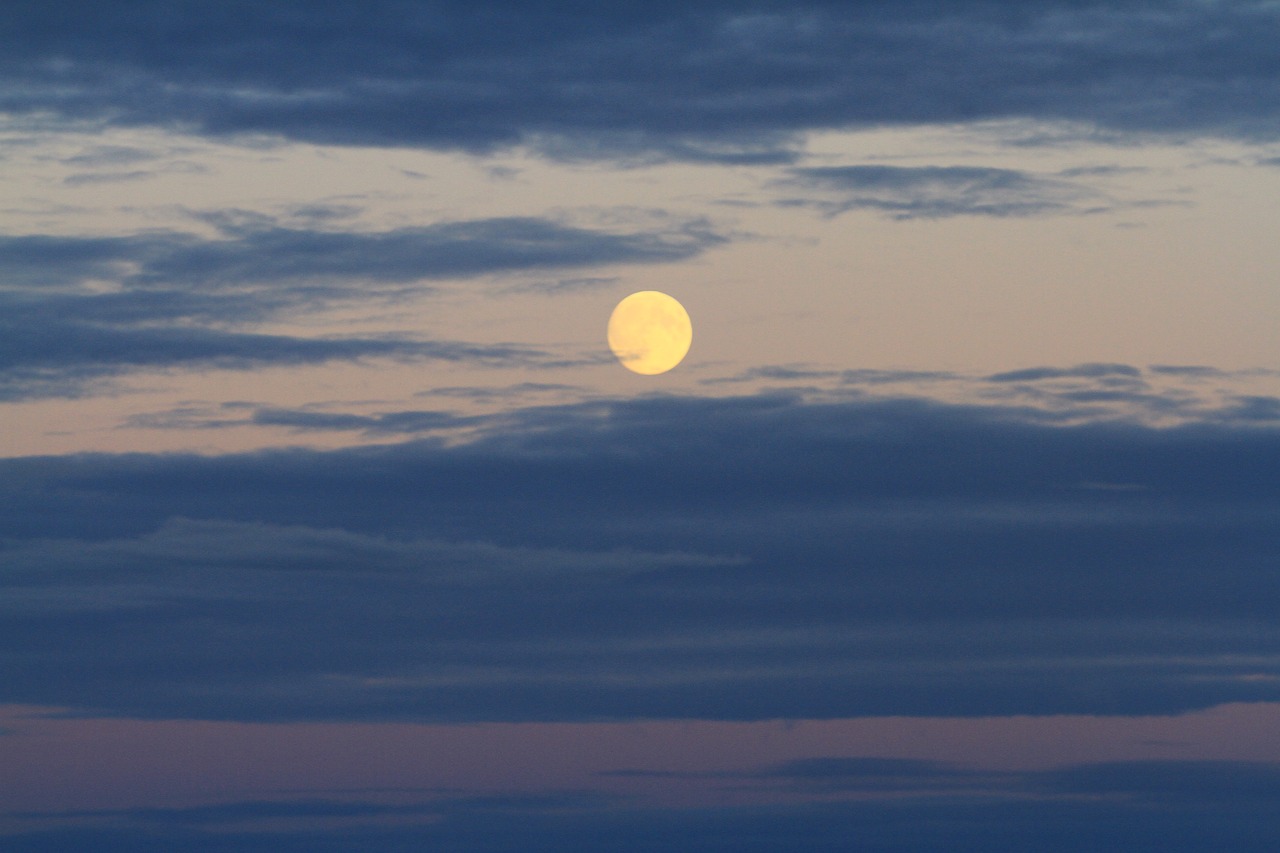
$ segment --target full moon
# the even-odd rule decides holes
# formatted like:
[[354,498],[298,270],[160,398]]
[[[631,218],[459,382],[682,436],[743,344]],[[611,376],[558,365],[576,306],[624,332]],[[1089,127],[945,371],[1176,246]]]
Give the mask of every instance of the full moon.
[[641,291],[627,296],[615,308],[608,322],[607,333],[608,345],[623,366],[636,373],[647,375],[661,374],[670,370],[680,363],[690,348],[692,337],[691,321],[683,306],[673,297],[658,291]]

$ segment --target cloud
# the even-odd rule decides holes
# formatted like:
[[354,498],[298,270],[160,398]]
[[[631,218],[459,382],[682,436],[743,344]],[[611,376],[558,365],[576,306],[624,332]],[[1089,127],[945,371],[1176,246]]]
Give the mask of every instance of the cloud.
[[1268,396],[1235,394],[1231,390],[1263,370],[1229,371],[1203,366],[1157,366],[1145,369],[1125,364],[1087,363],[1064,367],[1039,366],[985,375],[943,371],[858,369],[842,370],[816,365],[775,365],[752,368],[735,374],[701,379],[702,386],[719,386],[764,381],[777,390],[785,389],[809,399],[846,400],[863,395],[916,395],[929,398],[1000,405],[1010,411],[1018,407],[1018,417],[1062,424],[1115,420],[1165,426],[1206,421],[1264,424],[1274,416]]
[[369,357],[420,357],[450,360],[495,360],[507,362],[532,359],[537,353],[512,347],[494,347],[370,338],[301,338],[277,335],[245,334],[197,328],[143,328],[123,330],[98,327],[83,323],[48,324],[32,331],[10,325],[0,351],[0,376],[21,376],[23,371],[92,365],[96,368],[171,367],[193,364],[211,367],[245,367],[261,363],[300,364]]
[[45,813],[18,813],[12,816],[22,819],[56,817],[61,819],[113,821],[155,826],[194,826],[241,825],[283,818],[300,819],[353,819],[362,820],[392,816],[411,816],[430,817],[436,809],[427,804],[393,805],[365,802],[318,800],[302,800],[280,801],[260,800],[175,808],[144,808]]
[[881,384],[920,382],[942,382],[951,381],[960,378],[957,374],[945,371],[888,370],[864,369],[842,370],[841,377],[843,383],[851,385],[868,384],[874,385]]
[[1091,379],[1119,377],[1123,380],[1139,380],[1143,372],[1138,368],[1122,364],[1090,363],[1067,368],[1039,367],[993,374],[987,377],[987,381],[996,383],[1013,382],[1033,382],[1051,379]]
[[748,369],[729,377],[715,377],[702,380],[702,384],[710,385],[743,383],[757,380],[784,381],[796,381],[828,379],[838,375],[838,371],[805,366],[783,365],[767,365]]
[[1140,802],[1181,808],[1215,806],[1233,809],[1266,808],[1280,805],[1280,765],[1256,762],[1210,761],[1135,761],[1084,765],[1041,773],[1035,781],[1046,790],[1070,794],[1123,796]]
[[[0,402],[47,397],[75,397],[113,390],[112,379],[132,371],[151,369],[249,369],[266,366],[291,366],[376,358],[437,360],[492,365],[538,365],[553,362],[552,356],[535,348],[499,344],[489,345],[450,341],[422,341],[392,337],[335,337],[313,338],[238,332],[187,326],[112,326],[79,321],[48,320],[35,327],[24,323],[21,311],[0,320]],[[81,298],[82,307],[91,308],[95,298]]]
[[1238,424],[1252,424],[1267,425],[1280,422],[1280,398],[1260,395],[1235,396],[1227,405],[1211,413],[1213,418]]
[[[147,853],[177,850],[203,853],[233,849],[250,853],[427,849],[585,853],[605,849],[634,853],[662,850],[767,853],[796,849],[840,853],[856,838],[857,849],[879,853],[940,849],[993,851],[1051,850],[1072,853],[1101,850],[1154,850],[1182,853],[1228,850],[1264,853],[1280,842],[1274,766],[1226,762],[1136,762],[1131,764],[1089,765],[1029,774],[946,771],[923,762],[821,758],[816,762],[876,763],[903,776],[944,772],[952,779],[994,780],[1000,787],[943,795],[914,789],[885,798],[840,796],[734,807],[651,807],[586,792],[480,797],[445,797],[396,805],[370,800],[245,801],[218,805],[32,815],[62,821],[62,827],[6,835],[6,848],[17,853],[73,849],[130,849]],[[1189,795],[1168,799],[1158,795],[1172,792]]]
[[413,397],[440,397],[485,402],[500,400],[509,402],[533,395],[566,391],[573,392],[581,392],[585,389],[578,386],[556,383],[523,382],[507,386],[443,386],[426,389],[414,393]]
[[[752,719],[900,714],[1170,713],[1227,702],[1280,699],[1280,633],[1271,617],[1280,598],[1276,543],[1280,441],[1275,431],[1209,421],[1165,430],[1129,424],[1054,425],[1014,409],[963,407],[913,400],[806,403],[791,394],[722,399],[661,398],[528,408],[460,443],[421,442],[325,452],[295,450],[214,457],[130,455],[0,460],[0,498],[15,509],[0,520],[5,652],[0,652],[0,701],[134,715],[237,719],[569,720],[676,716]],[[281,412],[278,421],[310,427],[392,429],[391,421],[315,418]]]
[[321,430],[360,431],[369,434],[407,434],[457,429],[476,425],[487,419],[481,417],[457,415],[449,412],[429,410],[414,410],[389,412],[366,416],[347,414],[271,408],[260,408],[253,412],[250,422],[262,426],[284,426],[299,430]]
[[129,145],[89,145],[77,154],[61,157],[42,157],[41,159],[52,159],[65,166],[75,170],[63,177],[62,183],[70,188],[96,184],[134,182],[148,180],[166,174],[202,174],[208,171],[207,167],[188,159],[179,159],[190,151],[176,150],[166,151],[162,148],[150,149]]
[[[549,356],[533,348],[508,345],[416,340],[408,337],[326,339],[257,334],[235,327],[261,322],[288,312],[314,311],[334,304],[425,291],[424,282],[556,269],[585,268],[624,263],[664,263],[690,258],[726,240],[703,222],[683,222],[655,231],[604,231],[533,218],[504,218],[451,222],[379,232],[359,232],[283,226],[270,216],[223,210],[202,217],[219,232],[212,238],[167,230],[110,237],[0,235],[0,400],[90,393],[90,381],[131,369],[192,367],[217,368],[310,363],[376,357],[426,358],[487,363],[551,364]],[[350,216],[350,208],[313,205],[293,211],[296,221],[324,224]]]
[[858,756],[854,757],[820,757],[800,759],[757,770],[734,773],[742,787],[799,792],[812,795],[861,794],[904,796],[971,796],[978,792],[990,797],[995,792],[1010,793],[1023,785],[1020,774],[983,771],[942,762],[908,759]]
[[1037,771],[997,771],[932,761],[862,757],[817,757],[727,775],[758,783],[783,782],[800,790],[834,792],[839,791],[924,796],[981,792],[988,796],[1002,796],[1014,799],[1032,795],[1062,798],[1090,797],[1119,799],[1140,809],[1199,808],[1262,808],[1280,801],[1280,765],[1263,762],[1207,760],[1144,760],[1082,764]]
[[818,192],[816,196],[783,198],[778,204],[814,208],[829,216],[865,209],[879,212],[898,220],[942,218],[969,215],[1004,217],[1078,211],[1078,202],[1088,194],[1083,187],[1060,178],[1001,168],[958,166],[907,167],[879,165],[853,165],[791,169],[788,177],[776,183],[779,188],[799,188]]
[[711,378],[700,381],[706,385],[732,384],[763,380],[778,382],[807,382],[838,379],[840,386],[878,386],[894,384],[916,384],[957,381],[966,378],[959,374],[943,371],[852,369],[840,370],[803,365],[767,365],[748,369],[732,376]]
[[616,277],[611,277],[591,276],[593,277],[570,277],[554,279],[534,279],[513,284],[509,289],[513,292],[530,292],[551,295],[567,293],[585,292],[604,289],[616,285],[620,279]]
[[1213,367],[1201,365],[1152,365],[1148,368],[1153,374],[1180,376],[1196,378],[1221,378],[1231,376],[1230,372]]
[[1037,367],[1002,372],[979,378],[988,387],[979,393],[983,398],[1021,402],[1069,420],[1108,417],[1166,424],[1233,419],[1238,413],[1234,399],[1218,394],[1205,394],[1195,389],[1194,382],[1207,376],[1229,376],[1224,372],[1215,373],[1208,368],[1152,368],[1147,372],[1131,365],[1111,363],[1086,363],[1069,367]]
[[685,260],[727,240],[702,223],[682,223],[667,231],[619,233],[581,228],[529,216],[450,222],[378,232],[335,231],[282,227],[268,217],[222,213],[204,218],[217,226],[221,234],[212,240],[177,232],[152,232],[118,237],[0,236],[0,270],[8,287],[73,286],[90,279],[115,281],[128,288],[223,288],[265,283],[327,282],[331,281],[399,283],[480,276],[502,272],[587,267],[624,263],[658,263]]
[[734,163],[787,162],[795,135],[817,129],[1008,119],[1081,122],[1111,131],[1276,138],[1280,87],[1269,65],[1280,19],[1268,3],[1044,2],[1013,9],[982,2],[842,5],[827,2],[681,5],[616,2],[585,7],[504,2],[483,7],[449,1],[423,10],[383,1],[351,9],[284,2],[228,15],[220,4],[192,2],[176,17],[160,2],[141,0],[110,12],[83,2],[69,12],[34,6],[14,13],[6,33],[0,109],[16,114],[46,114],[115,124],[174,127],[211,135],[269,134],[322,143],[487,150],[517,143],[537,144],[556,156],[653,156]]
[[61,158],[60,163],[79,168],[119,167],[154,161],[160,156],[157,152],[135,146],[109,145],[93,145],[78,154]]
[[446,223],[374,233],[308,231],[276,227],[230,227],[230,240],[209,241],[155,258],[131,280],[143,285],[171,281],[219,285],[249,282],[331,278],[399,282],[427,279],[462,278],[508,271],[569,268],[622,263],[652,263],[685,260],[725,240],[706,227],[688,225],[670,233],[611,233],[567,226],[543,219],[513,217]]
[[64,184],[71,187],[105,183],[119,183],[132,182],[150,179],[156,176],[157,172],[145,170],[87,173],[81,173],[68,176],[62,180]]
[[930,760],[859,756],[820,756],[793,760],[760,768],[722,771],[654,771],[631,769],[600,772],[601,777],[722,781],[756,791],[795,791],[813,794],[851,793],[918,797],[963,796],[981,793],[985,798],[1019,800],[1031,795],[1043,798],[1075,799],[1079,797],[1110,798],[1145,809],[1156,807],[1260,807],[1280,800],[1280,765],[1264,762],[1209,760],[1142,760],[1071,765],[1042,770],[998,770]]

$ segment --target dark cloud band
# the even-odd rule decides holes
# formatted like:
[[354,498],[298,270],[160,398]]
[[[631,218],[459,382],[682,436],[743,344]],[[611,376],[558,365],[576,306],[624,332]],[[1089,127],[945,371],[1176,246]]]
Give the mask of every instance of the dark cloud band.
[[104,456],[8,460],[0,463],[2,497],[14,510],[0,520],[2,579],[0,701],[80,707],[107,713],[245,719],[366,718],[550,720],[683,716],[744,719],[906,714],[1169,713],[1231,701],[1277,700],[1280,632],[1276,630],[1280,441],[1275,431],[1207,423],[1165,430],[1127,425],[1055,426],[1026,421],[1016,412],[907,401],[816,405],[776,396],[729,399],[660,399],[527,410],[467,444],[418,443],[327,452],[291,451],[220,457]]
[[1079,121],[1122,131],[1276,137],[1280,102],[1273,47],[1280,39],[1280,14],[1268,3],[1046,2],[1016,5],[988,2],[828,3],[629,3],[368,3],[358,9],[294,3],[261,6],[190,1],[175,15],[172,4],[142,0],[117,4],[23,5],[7,17],[1,62],[2,110],[189,129],[208,134],[266,133],[326,143],[407,145],[478,150],[528,141],[558,156],[652,156],[734,163],[788,162],[793,135],[814,129],[1018,118]]

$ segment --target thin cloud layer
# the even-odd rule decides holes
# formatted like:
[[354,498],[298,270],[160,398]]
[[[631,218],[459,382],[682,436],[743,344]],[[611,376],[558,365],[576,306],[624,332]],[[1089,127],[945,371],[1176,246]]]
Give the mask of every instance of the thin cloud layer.
[[1276,138],[1280,92],[1273,61],[1280,25],[1275,5],[1263,2],[1047,2],[1012,6],[978,1],[883,4],[787,3],[607,3],[439,3],[426,7],[379,1],[354,8],[281,2],[265,6],[190,1],[175,15],[171,3],[138,0],[123,4],[23,5],[7,17],[0,63],[0,111],[116,124],[172,127],[211,135],[268,134],[323,143],[416,146],[484,151],[513,144],[532,144],[555,156],[650,156],[736,164],[785,163],[794,158],[794,136],[813,130],[1004,119],[1080,122],[1110,131]]
[[294,451],[207,458],[145,455],[15,459],[0,463],[0,482],[14,511],[0,521],[4,565],[0,701],[142,716],[247,719],[571,720],[648,717],[751,719],[892,715],[1172,713],[1226,702],[1280,699],[1276,523],[1280,505],[1280,440],[1273,431],[1206,424],[1164,430],[1128,425],[1051,426],[1011,410],[967,408],[915,401],[806,404],[786,395],[727,399],[659,399],[535,409],[509,416],[504,428],[460,446],[419,443],[328,452]]
[[[392,337],[330,337],[316,338],[248,333],[187,326],[116,326],[77,320],[46,320],[36,327],[23,324],[23,312],[15,312],[0,324],[0,403],[44,397],[75,397],[108,391],[114,378],[139,370],[180,369],[250,369],[271,366],[294,366],[376,358],[437,360],[478,364],[535,366],[554,362],[554,356],[535,348],[510,345],[488,345],[449,341],[423,341]],[[90,311],[95,301],[92,297],[81,300]]]
[[987,377],[987,381],[997,383],[1022,382],[1033,382],[1051,379],[1101,379],[1105,381],[1113,381],[1117,379],[1124,385],[1139,381],[1142,374],[1141,369],[1129,365],[1108,363],[1089,363],[1066,368],[1048,367],[1028,368],[994,374]]
[[1018,170],[956,166],[905,167],[881,165],[853,165],[791,169],[790,176],[776,185],[784,189],[796,188],[814,191],[812,196],[783,198],[780,205],[813,208],[830,217],[856,210],[872,210],[898,220],[931,219],[973,215],[1006,217],[1080,211],[1079,202],[1090,194],[1085,189],[1060,177],[1038,175]]
[[704,224],[689,223],[667,232],[617,233],[581,228],[529,216],[451,222],[379,232],[316,230],[283,227],[267,216],[206,216],[219,228],[220,236],[210,239],[179,232],[152,232],[118,237],[0,236],[0,269],[6,291],[18,287],[70,288],[91,280],[107,280],[129,289],[162,288],[204,290],[266,283],[281,284],[330,281],[395,283],[470,277],[512,271],[571,268],[624,263],[656,263],[686,260],[726,240]]

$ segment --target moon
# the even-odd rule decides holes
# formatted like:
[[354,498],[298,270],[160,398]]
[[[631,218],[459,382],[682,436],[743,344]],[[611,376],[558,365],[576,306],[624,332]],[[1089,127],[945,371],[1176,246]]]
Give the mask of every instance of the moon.
[[681,362],[689,350],[692,339],[692,327],[688,313],[676,299],[660,291],[639,291],[628,296],[618,303],[609,319],[607,330],[608,345],[624,367],[638,374],[655,375],[669,371]]

